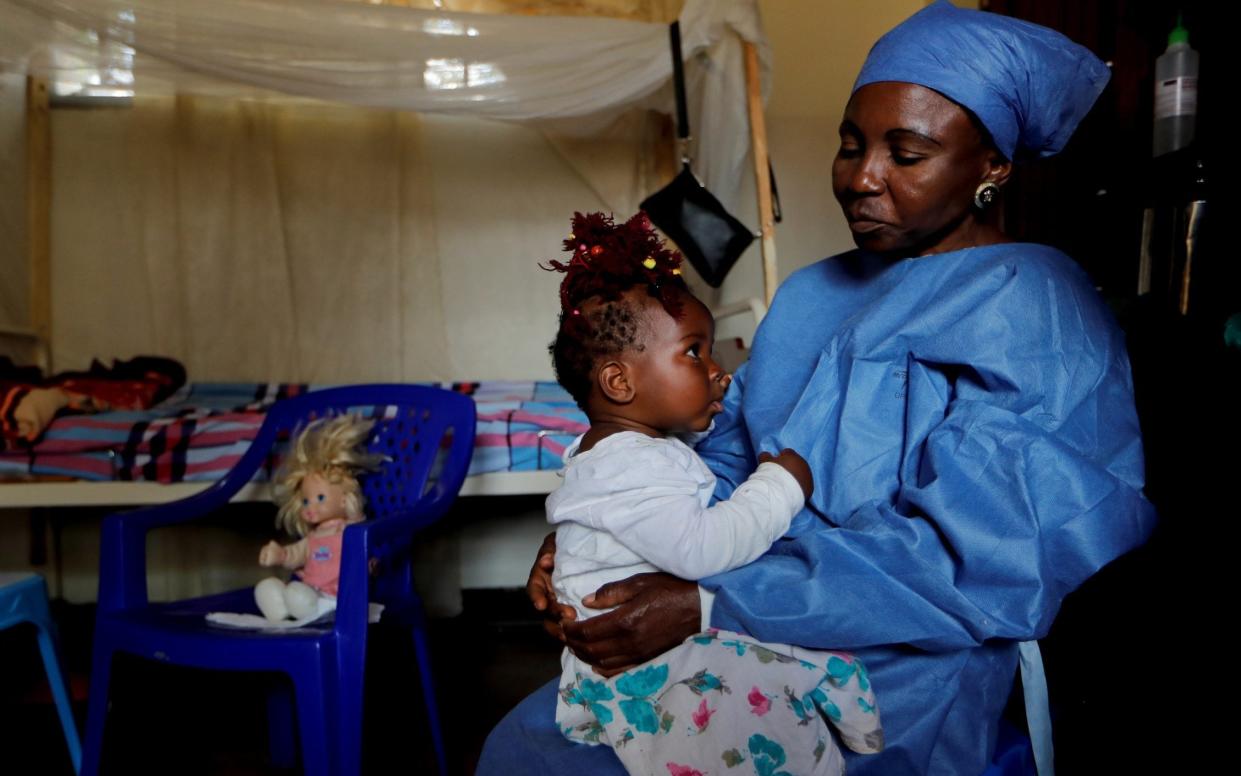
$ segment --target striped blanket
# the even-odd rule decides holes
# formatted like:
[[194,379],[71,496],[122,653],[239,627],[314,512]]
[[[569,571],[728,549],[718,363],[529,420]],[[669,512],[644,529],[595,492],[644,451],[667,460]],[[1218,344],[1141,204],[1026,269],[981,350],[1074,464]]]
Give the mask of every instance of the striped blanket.
[[[55,420],[33,447],[0,453],[0,478],[57,474],[92,481],[152,481],[160,483],[217,480],[240,459],[261,426],[266,408],[278,399],[322,387],[300,384],[202,383],[188,385],[164,402],[149,410],[63,416]],[[489,381],[477,383],[432,384],[473,396],[477,407],[478,423],[471,473],[559,469],[564,448],[587,428],[586,417],[557,383],[526,381]]]

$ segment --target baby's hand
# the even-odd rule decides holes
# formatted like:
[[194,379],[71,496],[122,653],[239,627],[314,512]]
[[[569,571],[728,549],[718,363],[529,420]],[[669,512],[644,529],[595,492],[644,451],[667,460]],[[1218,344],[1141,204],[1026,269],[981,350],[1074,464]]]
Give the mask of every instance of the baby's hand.
[[785,448],[777,457],[765,452],[758,456],[759,463],[772,462],[783,467],[795,478],[802,489],[805,499],[809,500],[813,492],[814,487],[812,474],[807,463],[795,450]]
[[259,565],[267,567],[282,565],[285,561],[286,557],[286,549],[273,540],[262,547],[259,557]]

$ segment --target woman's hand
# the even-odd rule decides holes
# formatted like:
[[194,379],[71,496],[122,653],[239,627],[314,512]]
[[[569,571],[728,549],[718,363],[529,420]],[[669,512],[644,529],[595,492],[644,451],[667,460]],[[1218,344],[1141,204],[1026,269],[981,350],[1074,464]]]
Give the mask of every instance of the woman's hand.
[[566,641],[562,631],[562,623],[576,619],[576,613],[572,607],[559,603],[556,598],[551,579],[551,574],[554,568],[555,544],[555,531],[546,536],[539,550],[529,575],[526,590],[533,606],[544,615],[544,628],[553,637],[562,642]]
[[701,614],[698,585],[664,573],[645,573],[605,585],[582,602],[592,608],[616,608],[612,611],[583,621],[562,623],[563,640],[578,657],[594,666],[597,672],[605,676],[611,676],[663,653],[700,630]]

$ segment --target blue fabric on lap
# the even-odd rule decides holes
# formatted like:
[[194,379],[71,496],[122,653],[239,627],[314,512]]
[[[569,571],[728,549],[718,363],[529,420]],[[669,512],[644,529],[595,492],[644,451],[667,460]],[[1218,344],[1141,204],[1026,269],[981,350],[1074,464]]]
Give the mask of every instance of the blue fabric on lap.
[[588,773],[594,776],[625,776],[626,772],[610,747],[582,745],[568,741],[556,727],[554,716],[558,677],[534,692],[509,712],[490,734],[485,744],[476,772],[476,776],[542,776],[546,774]]

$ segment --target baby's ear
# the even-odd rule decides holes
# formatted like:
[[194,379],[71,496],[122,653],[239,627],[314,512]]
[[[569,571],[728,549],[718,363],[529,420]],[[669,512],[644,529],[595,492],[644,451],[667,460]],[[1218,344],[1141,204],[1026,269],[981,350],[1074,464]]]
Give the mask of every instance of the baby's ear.
[[609,401],[619,404],[629,404],[635,397],[636,393],[632,382],[628,365],[618,361],[607,361],[598,368],[596,378],[598,387],[602,395]]

